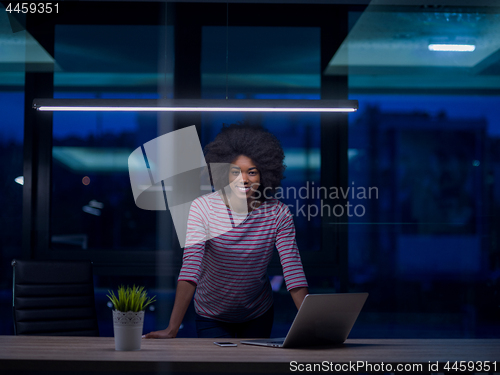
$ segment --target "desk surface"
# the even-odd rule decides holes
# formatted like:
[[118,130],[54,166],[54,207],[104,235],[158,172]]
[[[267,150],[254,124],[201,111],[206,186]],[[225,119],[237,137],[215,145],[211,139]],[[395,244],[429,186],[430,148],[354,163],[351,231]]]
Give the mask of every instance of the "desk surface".
[[114,350],[114,338],[19,336],[0,336],[0,370],[42,370],[49,371],[62,370],[100,371],[191,372],[251,372],[270,373],[283,372],[290,373],[290,362],[295,361],[299,363],[345,363],[361,361],[372,363],[418,363],[425,364],[438,362],[442,365],[448,361],[497,361],[495,372],[500,372],[500,339],[349,339],[342,346],[301,349],[288,349],[252,346],[239,344],[239,340],[232,340],[238,343],[238,347],[219,347],[213,344],[214,339],[185,339],[179,338],[168,340],[143,340],[141,350],[134,352],[120,352]]

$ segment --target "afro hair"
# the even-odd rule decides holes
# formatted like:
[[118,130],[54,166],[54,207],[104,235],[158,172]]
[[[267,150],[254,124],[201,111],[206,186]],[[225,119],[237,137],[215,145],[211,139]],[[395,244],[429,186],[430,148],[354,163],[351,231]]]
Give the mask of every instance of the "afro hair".
[[212,180],[215,190],[220,190],[228,184],[228,164],[234,161],[238,156],[243,155],[251,159],[255,164],[260,173],[261,178],[259,190],[266,196],[270,193],[274,193],[276,188],[280,185],[286,166],[284,163],[284,152],[278,139],[266,129],[259,125],[252,125],[244,123],[240,124],[223,125],[222,129],[213,141],[205,146],[204,150],[206,163],[209,165]]

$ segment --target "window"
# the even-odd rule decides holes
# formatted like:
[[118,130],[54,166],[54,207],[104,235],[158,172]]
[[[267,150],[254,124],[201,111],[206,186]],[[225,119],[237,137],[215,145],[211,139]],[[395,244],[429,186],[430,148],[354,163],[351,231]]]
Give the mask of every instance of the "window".
[[[487,59],[489,45],[484,43],[492,26],[496,30],[498,14],[484,13],[477,10],[457,11],[448,17],[449,8],[433,11],[413,8],[407,11],[377,11],[351,15],[352,20],[357,20],[344,44],[349,50],[349,96],[359,100],[360,112],[349,117],[349,180],[357,193],[352,203],[365,206],[364,215],[349,217],[349,266],[351,286],[356,290],[367,290],[371,293],[360,329],[377,337],[496,337],[500,329],[498,320],[499,250],[495,234],[498,227],[498,146],[500,113],[498,109],[498,63]],[[434,36],[447,35],[457,41],[470,30],[473,24],[479,27],[474,34],[478,52],[431,52],[426,48]],[[330,63],[334,71],[343,52],[342,47]],[[380,30],[375,26],[383,22],[402,27]],[[379,193],[370,197],[357,192],[374,188]],[[424,23],[429,24],[424,35],[420,31]],[[374,58],[362,60],[367,54]]]
[[[159,122],[155,113],[106,113],[90,112],[86,113],[58,112],[53,115],[53,149],[51,237],[52,249],[111,250],[151,250],[164,249],[170,245],[161,239],[160,217],[166,213],[142,210],[136,207],[131,190],[128,167],[128,157],[137,147],[158,136]],[[159,56],[161,51],[166,52],[165,37],[166,27],[155,26],[57,25],[55,39],[55,57],[62,69],[54,74],[55,98],[139,98],[148,99],[171,95],[172,74],[170,60],[173,56]]]

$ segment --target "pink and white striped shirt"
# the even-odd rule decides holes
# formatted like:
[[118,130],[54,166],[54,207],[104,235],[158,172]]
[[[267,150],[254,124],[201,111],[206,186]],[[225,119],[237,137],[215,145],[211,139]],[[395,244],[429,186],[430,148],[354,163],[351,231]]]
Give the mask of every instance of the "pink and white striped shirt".
[[275,245],[279,254],[287,290],[299,287],[308,287],[295,238],[295,229],[292,217],[287,206],[276,199],[267,200],[249,214],[239,214],[227,208],[217,192],[197,198],[191,205],[188,223],[186,244],[183,257],[183,263],[178,280],[191,281],[198,285],[194,300],[196,312],[201,316],[227,322],[244,322],[258,317],[267,311],[273,303],[272,292],[267,271]]

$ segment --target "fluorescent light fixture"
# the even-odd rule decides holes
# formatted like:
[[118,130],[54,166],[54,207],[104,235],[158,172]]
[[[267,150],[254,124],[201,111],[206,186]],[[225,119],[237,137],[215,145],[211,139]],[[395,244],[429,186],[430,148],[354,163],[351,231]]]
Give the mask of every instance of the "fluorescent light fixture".
[[24,185],[24,178],[23,176],[19,176],[15,178],[15,182],[21,185]]
[[475,45],[471,44],[429,44],[427,48],[431,51],[436,51],[455,52],[472,52],[476,49]]
[[39,111],[138,111],[161,112],[337,112],[344,113],[355,112],[358,108],[358,100],[277,100],[248,100],[244,99],[238,100],[200,99],[195,100],[183,99],[35,99],[32,106]]

